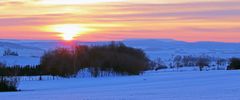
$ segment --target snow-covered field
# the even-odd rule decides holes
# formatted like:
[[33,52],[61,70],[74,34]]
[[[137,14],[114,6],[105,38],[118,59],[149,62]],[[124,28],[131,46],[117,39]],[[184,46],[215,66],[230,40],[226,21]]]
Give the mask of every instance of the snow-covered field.
[[1,100],[240,100],[240,86],[239,88],[240,80],[239,75],[240,71],[205,71],[201,72],[197,71],[186,71],[184,72],[148,72],[141,76],[132,76],[114,77],[92,78],[82,78],[64,79],[56,80],[34,81],[22,81],[19,88],[23,90],[20,92],[16,92],[0,93]]
[[[17,92],[10,92],[0,93],[0,100],[240,100],[240,77],[240,71],[212,71],[207,71],[199,72],[198,69],[193,67],[193,69],[187,68],[183,68],[177,71],[173,69],[169,69],[158,71],[151,71],[139,76],[122,76],[94,78],[89,77],[81,78],[64,79],[62,78],[55,80],[47,79],[50,77],[45,77],[43,81],[37,81],[38,77],[24,77],[20,83],[19,88],[23,91]],[[240,57],[240,43],[228,43],[206,42],[189,43],[180,41],[170,40],[125,40],[123,41],[126,45],[143,49],[152,60],[160,56],[165,62],[177,55],[199,55],[204,54],[216,57],[226,58],[235,57]],[[36,65],[40,63],[40,58],[45,51],[53,49],[57,47],[66,46],[65,44],[58,41],[34,41],[16,40],[0,40],[0,61],[5,63],[8,65]],[[4,50],[9,49],[18,52],[19,56],[2,56]],[[78,42],[78,44],[93,45],[98,45],[105,44],[108,42]]]

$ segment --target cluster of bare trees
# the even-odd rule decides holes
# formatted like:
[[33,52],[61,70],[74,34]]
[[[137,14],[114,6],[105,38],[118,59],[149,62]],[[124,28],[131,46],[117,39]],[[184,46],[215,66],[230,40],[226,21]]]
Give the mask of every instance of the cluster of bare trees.
[[177,55],[179,56],[175,56],[173,59],[172,67],[178,68],[183,67],[187,67],[198,66],[200,71],[202,71],[204,67],[208,67],[210,65],[211,61],[211,57],[206,55],[194,56],[190,55],[184,56]]
[[177,55],[179,56],[175,56],[173,59],[172,67],[178,68],[181,67],[187,67],[198,66],[200,71],[202,71],[204,67],[209,67],[211,66],[216,67],[216,70],[220,70],[220,66],[226,66],[226,65],[229,61],[228,59],[213,57],[206,55],[193,56],[191,55],[183,56]]
[[125,46],[123,43],[119,43],[113,42],[112,43],[108,45],[98,46],[78,46],[72,49],[60,48],[56,49],[52,51],[49,51],[44,54],[41,59],[41,65],[40,65],[44,70],[49,72],[50,74],[54,76],[73,77],[82,69],[86,68],[91,69],[91,72],[94,77],[97,77],[101,71],[106,71],[110,73],[115,73],[123,75],[136,75],[141,74],[141,73],[149,68],[149,60],[146,56],[144,52],[142,50],[129,47]]
[[6,49],[3,54],[3,56],[19,56],[19,54],[17,52],[13,51],[10,49]]
[[204,67],[209,67],[211,66],[216,67],[216,70],[220,70],[220,66],[225,66],[228,62],[229,60],[228,59],[220,58],[212,57],[207,55],[193,56],[191,55],[183,56],[177,55],[179,56],[175,56],[173,59],[173,61],[172,66],[177,68],[182,67],[187,67],[198,66],[200,71],[202,71]]
[[164,61],[162,60],[164,59],[162,59],[160,57],[156,58],[156,59],[151,61],[150,64],[152,70],[157,70],[155,71],[159,70],[168,68],[168,67]]
[[[197,56],[189,55],[178,55],[176,56],[175,56],[171,59],[168,61],[164,61],[160,58],[158,58],[152,61],[151,64],[152,69],[159,70],[159,69],[172,68],[176,68],[178,69],[182,67],[197,67],[195,66],[199,67],[200,72],[201,71],[205,68],[203,67],[215,67],[215,70],[220,70],[221,68],[219,67],[223,66],[226,66],[229,60],[228,59],[212,57],[207,55],[201,55]],[[169,64],[166,64],[167,63]]]

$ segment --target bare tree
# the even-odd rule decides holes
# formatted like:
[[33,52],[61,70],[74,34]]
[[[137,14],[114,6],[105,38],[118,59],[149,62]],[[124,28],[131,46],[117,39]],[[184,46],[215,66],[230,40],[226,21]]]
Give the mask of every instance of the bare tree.
[[190,55],[188,56],[183,56],[182,59],[182,64],[185,66],[195,66],[196,64],[196,57]]
[[155,66],[154,67],[156,68],[154,68],[156,71],[160,69],[164,69],[167,68],[167,67],[163,60],[159,57],[158,58],[154,60]]
[[179,56],[175,56],[173,61],[174,65],[177,69],[180,67],[182,67],[182,56],[178,55]]
[[217,66],[217,70],[221,69],[218,67],[223,66],[226,64],[227,60],[222,58],[217,58],[216,62]]
[[209,56],[201,55],[203,56],[199,56],[197,59],[196,65],[199,66],[200,71],[202,71],[204,67],[209,66],[210,62],[210,57]]

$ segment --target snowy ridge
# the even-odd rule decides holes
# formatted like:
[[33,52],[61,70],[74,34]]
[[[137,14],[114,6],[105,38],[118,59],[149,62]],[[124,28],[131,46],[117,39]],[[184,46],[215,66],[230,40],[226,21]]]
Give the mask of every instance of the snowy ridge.
[[[8,42],[0,42],[0,61],[4,63],[5,63],[10,66],[15,65],[34,65],[39,64],[40,58],[40,57],[43,53],[45,51],[41,49],[36,47],[22,45],[20,44]],[[3,56],[3,52],[8,49],[9,49],[13,51],[18,53],[20,55],[18,56]]]
[[[190,43],[188,42],[178,41],[170,39],[129,39],[121,41],[123,42],[128,46],[134,47],[143,49],[151,59],[156,59],[154,58],[160,57],[167,61],[168,60],[177,55],[199,55],[204,54],[215,57],[229,58],[232,57],[240,57],[240,43],[233,43],[211,42],[196,42]],[[49,40],[48,41],[44,40],[0,40],[0,60],[12,65],[18,64],[23,65],[30,64],[34,65],[39,63],[40,56],[46,51],[49,50],[59,47],[64,47],[68,46],[61,41]],[[6,49],[10,49],[19,53],[20,57],[5,57],[1,56],[3,52]],[[109,44],[109,41],[97,42],[80,42],[76,41],[77,44],[86,45],[104,45]],[[23,62],[23,64],[20,63]]]

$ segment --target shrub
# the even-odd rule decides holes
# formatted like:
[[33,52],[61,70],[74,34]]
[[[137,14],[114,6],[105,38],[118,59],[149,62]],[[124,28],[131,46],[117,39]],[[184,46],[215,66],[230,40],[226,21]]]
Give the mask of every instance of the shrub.
[[230,61],[230,63],[227,69],[229,70],[233,70],[240,69],[240,58],[231,58]]
[[15,74],[16,73],[11,73],[5,69],[6,67],[6,65],[0,62],[0,92],[5,91],[17,91],[17,86],[19,81],[17,77],[11,76]]
[[17,77],[5,77],[1,76],[0,83],[0,92],[13,91],[17,91],[17,87],[19,80]]
[[200,71],[202,71],[204,67],[209,66],[209,65],[211,61],[209,56],[201,55],[203,56],[199,56],[197,59],[196,65],[199,66]]

